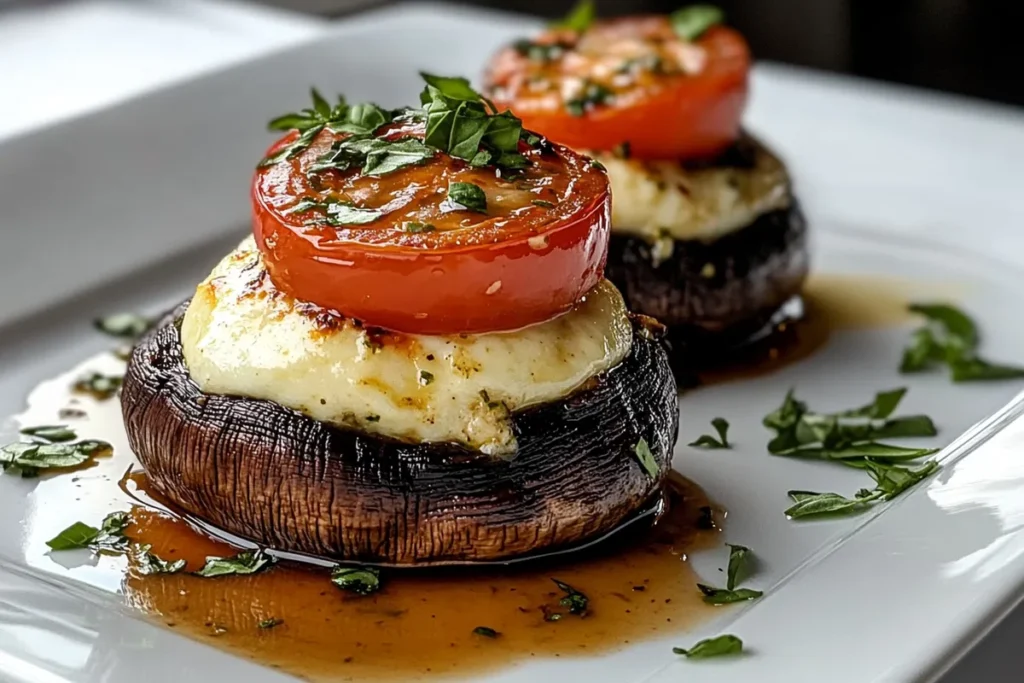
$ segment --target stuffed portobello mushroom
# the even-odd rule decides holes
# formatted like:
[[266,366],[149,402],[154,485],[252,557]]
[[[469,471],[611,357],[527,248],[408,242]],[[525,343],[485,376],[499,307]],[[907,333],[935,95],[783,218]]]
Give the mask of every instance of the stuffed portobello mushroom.
[[808,270],[806,224],[795,199],[786,167],[772,151],[740,127],[747,94],[750,54],[743,37],[721,24],[721,13],[709,6],[688,7],[669,16],[641,16],[595,22],[584,6],[563,24],[500,50],[486,70],[487,92],[498,106],[508,106],[532,129],[595,158],[607,168],[613,190],[612,233],[606,276],[620,288],[631,310],[658,318],[668,326],[678,365],[697,364],[756,335],[770,323],[783,305],[799,294]]
[[496,111],[461,79],[427,76],[422,108],[388,111],[371,104],[329,104],[315,91],[313,108],[275,120],[272,127],[289,130],[260,164],[252,188],[254,234],[220,262],[192,296],[143,338],[133,352],[123,386],[122,405],[129,439],[153,486],[185,511],[221,529],[271,548],[350,561],[402,566],[505,561],[572,547],[614,531],[659,497],[677,433],[676,389],[657,322],[630,314],[618,289],[603,277],[609,234],[609,184],[604,170],[565,147],[542,142],[509,113]]

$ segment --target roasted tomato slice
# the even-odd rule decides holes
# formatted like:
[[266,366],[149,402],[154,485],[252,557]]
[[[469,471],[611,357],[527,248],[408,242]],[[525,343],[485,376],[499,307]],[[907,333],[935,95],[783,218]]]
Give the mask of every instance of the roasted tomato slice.
[[735,141],[747,95],[750,54],[746,42],[738,32],[722,26],[710,28],[693,43],[679,39],[666,16],[644,16],[597,22],[582,33],[561,29],[549,30],[534,39],[515,43],[496,54],[486,75],[488,93],[499,107],[508,107],[523,120],[524,126],[579,150],[608,151],[628,142],[632,156],[648,159],[673,159],[712,156]]
[[[339,170],[316,170],[317,163],[347,136],[327,129],[319,133],[302,154],[258,169],[252,187],[255,237],[275,286],[293,296],[378,326],[410,333],[436,334],[509,330],[546,320],[570,308],[602,278],[610,228],[610,195],[606,174],[588,160],[564,147],[543,142],[533,147],[520,144],[528,165],[512,173],[491,166],[477,167],[438,150],[420,163],[378,175]],[[423,139],[423,123],[411,121],[391,124],[375,133],[377,138],[393,141]],[[295,131],[271,148],[271,153],[296,139]]]

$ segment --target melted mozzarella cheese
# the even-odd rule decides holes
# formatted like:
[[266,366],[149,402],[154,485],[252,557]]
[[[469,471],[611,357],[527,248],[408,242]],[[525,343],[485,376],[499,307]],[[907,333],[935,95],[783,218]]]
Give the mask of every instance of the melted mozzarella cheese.
[[748,225],[763,213],[788,207],[791,201],[789,177],[781,161],[761,145],[757,145],[752,168],[717,166],[687,169],[677,162],[624,159],[608,153],[591,154],[607,167],[612,189],[612,223],[614,231],[634,235],[654,243],[666,239],[710,241]]
[[632,330],[621,295],[607,280],[595,287],[573,310],[553,320],[513,332],[472,335],[430,336],[384,332],[295,300],[274,288],[251,238],[223,260],[199,286],[181,324],[182,351],[191,376],[204,392],[266,399],[301,412],[313,419],[412,442],[451,442],[489,453],[512,453],[516,446],[510,423],[510,412],[564,398],[592,377],[620,363],[632,344]]

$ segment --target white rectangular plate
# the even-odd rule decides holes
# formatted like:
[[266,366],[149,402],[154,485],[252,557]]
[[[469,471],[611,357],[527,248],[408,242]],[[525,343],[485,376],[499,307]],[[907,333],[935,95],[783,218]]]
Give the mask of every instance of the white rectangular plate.
[[[523,661],[486,678],[495,681],[727,681],[869,683],[930,680],[1017,601],[1024,576],[1024,458],[1024,403],[1014,399],[1018,383],[954,386],[942,374],[901,377],[895,371],[908,327],[844,331],[806,360],[752,380],[715,385],[682,396],[681,437],[674,464],[729,510],[726,540],[754,547],[760,564],[752,583],[767,595],[692,632],[636,644],[600,657]],[[88,328],[93,316],[123,309],[159,310],[182,298],[248,225],[247,186],[254,160],[269,141],[263,121],[306,100],[309,84],[393,106],[408,103],[419,89],[418,70],[475,76],[494,46],[534,29],[534,24],[500,14],[417,5],[392,8],[345,23],[316,43],[217,73],[0,146],[0,209],[5,241],[0,257],[0,414],[18,413],[30,388],[109,345]],[[815,270],[824,273],[897,278],[907,297],[954,296],[980,321],[987,357],[1021,361],[1024,327],[1016,314],[1024,237],[1013,229],[1024,217],[1013,198],[1024,171],[1024,118],[1010,111],[764,64],[757,69],[748,124],[777,148],[791,164],[815,234]],[[33,506],[32,483],[0,476],[0,677],[16,681],[277,680],[283,676],[135,619],[115,591],[71,580],[61,564],[29,562],[28,544],[55,532],[52,512]],[[850,495],[866,482],[856,471],[768,456],[760,420],[791,386],[816,407],[839,409],[865,403],[876,390],[909,385],[905,410],[932,414],[943,433],[929,445],[945,445],[942,473],[893,503],[856,518],[798,525],[783,517],[788,489],[833,490]],[[737,660],[684,662],[669,649],[724,630],[743,636],[751,652]],[[682,445],[703,432],[716,414],[730,419],[735,450],[699,451]],[[699,574],[714,578],[726,553],[709,551],[694,559]]]

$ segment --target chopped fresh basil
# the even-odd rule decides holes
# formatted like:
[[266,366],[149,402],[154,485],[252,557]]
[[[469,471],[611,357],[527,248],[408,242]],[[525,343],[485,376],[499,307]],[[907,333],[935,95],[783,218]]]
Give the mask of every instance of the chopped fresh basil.
[[345,203],[330,203],[327,208],[327,214],[329,223],[334,226],[353,225],[361,225],[370,223],[379,219],[384,215],[384,211],[375,209],[357,207],[351,204]]
[[730,549],[730,554],[727,572],[727,589],[732,590],[745,578],[750,574],[753,561],[753,553],[748,547],[732,544],[726,544]]
[[646,439],[641,437],[633,449],[637,460],[650,477],[655,478],[658,476],[660,468],[652,452]]
[[565,104],[567,111],[573,116],[580,117],[595,107],[609,103],[613,97],[612,91],[605,86],[593,81],[586,81],[583,86],[581,91],[574,97],[567,100]]
[[584,616],[587,612],[589,603],[589,599],[586,595],[567,584],[557,579],[551,579],[566,595],[559,600],[559,604],[564,607],[568,608],[570,614]]
[[317,124],[301,133],[296,139],[280,148],[273,154],[265,158],[259,163],[258,168],[264,168],[286,160],[293,159],[307,149],[319,133],[325,128],[325,124]]
[[468,210],[485,213],[487,206],[487,199],[483,189],[473,183],[461,182],[453,182],[449,184],[448,196],[449,201]]
[[424,233],[436,231],[436,228],[433,224],[411,221],[404,223],[403,228],[404,232],[416,234],[417,233]]
[[392,115],[373,103],[361,103],[350,106],[342,123],[327,123],[331,129],[340,132],[347,132],[355,134],[373,134],[378,128],[392,121]]
[[514,50],[524,57],[532,61],[542,63],[546,63],[554,61],[560,58],[571,46],[561,42],[545,43],[540,43],[525,39],[521,39],[511,44]]
[[733,590],[716,588],[703,584],[697,584],[698,589],[703,593],[703,599],[705,603],[716,605],[722,605],[753,600],[761,597],[764,593],[758,590],[741,588]]
[[42,425],[44,426],[26,427],[20,430],[20,434],[31,436],[53,443],[59,443],[74,440],[76,436],[75,432],[66,425]]
[[494,629],[489,627],[483,626],[479,626],[473,629],[474,634],[493,639],[498,637],[500,634]]
[[46,543],[51,549],[59,551],[66,550],[86,548],[95,540],[100,532],[97,528],[87,525],[80,521],[72,524]]
[[97,329],[111,336],[120,338],[135,339],[139,337],[151,328],[155,321],[134,313],[121,313],[94,320],[94,324]]
[[331,580],[333,584],[342,589],[360,595],[368,595],[380,590],[381,586],[379,569],[372,567],[337,566],[332,571]]
[[925,317],[928,324],[913,333],[910,345],[904,351],[899,370],[904,373],[920,372],[944,364],[950,369],[952,381],[958,382],[999,380],[1024,378],[1024,367],[990,363],[977,355],[980,338],[976,324],[966,313],[948,304],[912,304],[908,309]]
[[728,634],[700,641],[688,649],[673,647],[673,653],[693,659],[698,659],[738,654],[742,653],[743,645],[741,639],[733,635]]
[[184,570],[186,566],[186,560],[182,559],[170,561],[164,560],[151,552],[151,545],[147,544],[143,545],[136,545],[133,549],[132,556],[136,564],[136,571],[141,575],[168,574],[173,574],[178,573]]
[[107,515],[98,529],[80,522],[75,522],[46,543],[52,550],[58,551],[89,548],[95,551],[101,551],[122,552],[127,548],[128,540],[123,531],[129,524],[128,512],[115,512]]
[[220,557],[207,557],[204,566],[194,574],[206,578],[211,578],[232,575],[249,575],[254,574],[268,567],[276,562],[275,558],[266,554],[264,550],[261,548],[256,550],[242,552],[234,556],[224,558]]
[[446,98],[463,101],[477,102],[481,100],[482,96],[472,87],[467,79],[463,77],[448,77],[435,75],[420,71],[420,75],[429,86],[435,89]]
[[258,624],[258,629],[265,630],[272,629],[276,627],[285,623],[283,619],[277,618],[272,617],[267,619],[261,620]]
[[716,417],[710,422],[718,434],[718,438],[708,435],[702,435],[697,439],[688,445],[692,447],[699,447],[713,449],[726,449],[731,447],[727,440],[727,435],[729,424],[724,418]]
[[692,41],[697,39],[712,27],[724,22],[724,14],[720,8],[712,5],[692,5],[675,11],[668,17],[677,36],[683,40]]
[[607,171],[605,165],[598,160],[593,158],[588,158],[589,166],[595,169],[602,171]]
[[926,437],[937,435],[937,431],[931,419],[922,415],[891,417],[907,391],[901,388],[877,393],[873,402],[857,408],[830,414],[821,414],[810,411],[805,403],[796,399],[792,391],[788,392],[781,406],[764,418],[764,425],[776,433],[768,445],[768,452],[780,456],[826,460],[865,470],[876,480],[876,489],[860,491],[853,499],[831,492],[821,493],[793,490],[789,494],[794,503],[784,513],[792,519],[860,512],[876,501],[891,499],[925,478],[939,468],[938,462],[930,461],[917,468],[904,464],[934,454],[938,449],[901,447],[877,442],[877,438]]
[[544,208],[555,208],[555,203],[548,201],[539,199],[530,200],[532,204]]
[[73,390],[83,393],[88,393],[98,400],[105,400],[114,396],[122,384],[123,378],[119,376],[106,375],[96,372],[92,372],[78,379],[73,386]]
[[434,380],[434,375],[430,372],[426,370],[420,370],[418,377],[419,384],[425,386],[431,384]]
[[558,21],[550,23],[553,28],[561,28],[570,30],[581,33],[587,30],[596,19],[596,9],[593,0],[580,0],[570,11],[565,17]]
[[364,175],[380,176],[413,165],[421,163],[435,156],[435,151],[417,139],[407,139],[393,142],[378,140],[373,141],[379,144],[369,150],[366,157],[366,162],[362,171]]
[[0,447],[0,469],[17,468],[24,473],[34,474],[43,469],[64,469],[78,466],[105,452],[109,452],[112,448],[109,443],[93,440],[88,440],[74,443],[59,443],[17,442]]

